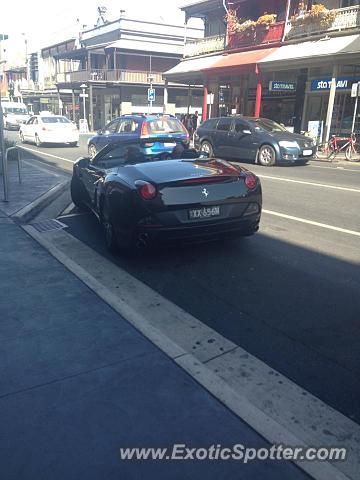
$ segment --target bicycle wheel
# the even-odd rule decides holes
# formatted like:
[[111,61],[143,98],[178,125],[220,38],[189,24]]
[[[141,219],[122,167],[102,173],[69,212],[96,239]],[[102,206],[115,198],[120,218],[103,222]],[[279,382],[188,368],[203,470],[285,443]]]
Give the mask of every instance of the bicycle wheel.
[[346,150],[345,155],[347,160],[350,161],[359,162],[360,160],[360,153],[359,144],[355,143],[354,145],[349,145]]

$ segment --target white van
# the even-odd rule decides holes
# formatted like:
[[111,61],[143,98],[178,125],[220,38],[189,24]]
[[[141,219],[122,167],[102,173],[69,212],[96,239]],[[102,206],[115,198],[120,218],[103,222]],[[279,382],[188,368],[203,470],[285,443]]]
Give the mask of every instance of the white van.
[[26,122],[30,119],[30,115],[26,106],[24,103],[16,102],[2,102],[3,115],[4,129],[19,129],[21,124]]

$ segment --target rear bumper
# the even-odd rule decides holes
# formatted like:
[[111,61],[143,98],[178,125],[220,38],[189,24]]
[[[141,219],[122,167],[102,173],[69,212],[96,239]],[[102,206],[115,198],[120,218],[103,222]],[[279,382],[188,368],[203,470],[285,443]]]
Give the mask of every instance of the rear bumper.
[[145,241],[154,244],[164,242],[195,240],[203,241],[224,237],[248,236],[257,232],[259,228],[261,213],[258,214],[229,220],[221,220],[210,223],[206,223],[166,227],[147,227],[143,226],[136,229],[136,235]]
[[63,143],[74,143],[79,141],[79,133],[77,132],[62,135],[43,132],[40,135],[41,142],[46,143],[62,144]]

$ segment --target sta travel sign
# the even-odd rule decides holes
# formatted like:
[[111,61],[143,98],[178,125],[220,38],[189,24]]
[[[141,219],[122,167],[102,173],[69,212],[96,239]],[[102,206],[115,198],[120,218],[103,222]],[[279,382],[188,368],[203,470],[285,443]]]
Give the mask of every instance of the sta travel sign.
[[[325,79],[317,79],[311,81],[311,91],[323,91],[330,90],[332,80],[329,77]],[[344,90],[352,88],[353,83],[360,81],[360,77],[337,77],[336,88],[339,90]]]
[[272,91],[280,91],[285,92],[283,91],[295,92],[296,90],[296,83],[294,82],[273,81],[270,81],[269,86],[269,90]]

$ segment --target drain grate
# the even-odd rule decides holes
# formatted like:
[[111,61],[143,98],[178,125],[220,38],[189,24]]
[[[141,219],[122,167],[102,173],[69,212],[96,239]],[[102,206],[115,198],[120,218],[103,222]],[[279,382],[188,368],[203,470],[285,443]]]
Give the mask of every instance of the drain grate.
[[35,223],[33,223],[30,225],[35,228],[38,232],[42,233],[50,231],[58,230],[62,229],[67,228],[67,225],[55,219],[50,219]]

